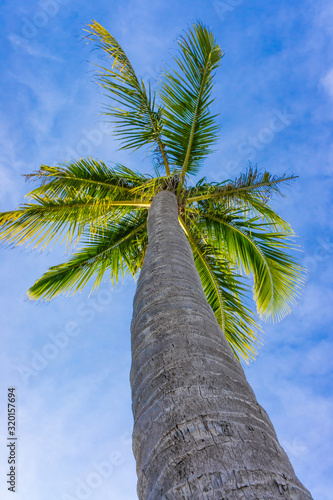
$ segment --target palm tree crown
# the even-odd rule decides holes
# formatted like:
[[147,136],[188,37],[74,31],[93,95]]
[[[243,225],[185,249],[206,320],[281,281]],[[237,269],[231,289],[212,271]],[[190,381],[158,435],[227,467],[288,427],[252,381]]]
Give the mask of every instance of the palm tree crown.
[[113,37],[95,21],[89,25],[87,38],[104,51],[113,64],[108,67],[98,67],[97,80],[111,100],[104,113],[114,122],[116,135],[123,149],[136,149],[147,146],[154,160],[155,176],[144,175],[117,164],[110,167],[100,161],[89,158],[53,166],[42,165],[39,170],[27,177],[38,181],[38,187],[29,193],[30,201],[15,210],[0,214],[1,238],[14,245],[29,244],[42,249],[60,239],[78,247],[67,262],[50,268],[27,292],[32,299],[50,299],[62,293],[73,293],[80,290],[93,277],[93,289],[97,288],[106,272],[115,284],[119,276],[128,272],[135,276],[142,266],[148,244],[147,225],[148,210],[156,193],[162,190],[170,190],[177,195],[179,210],[179,222],[190,244],[207,299],[236,356],[246,359],[254,356],[260,329],[253,313],[246,304],[250,286],[244,275],[253,277],[253,293],[259,317],[280,319],[289,313],[302,280],[302,269],[288,251],[294,248],[292,228],[267,204],[273,193],[280,193],[279,185],[295,177],[283,175],[279,178],[251,167],[236,180],[209,184],[205,177],[189,188],[188,179],[197,174],[218,135],[217,117],[211,114],[213,78],[223,54],[208,28],[199,23],[195,24],[178,40],[179,54],[174,58],[177,69],[163,72],[157,93],[137,76],[124,51]]

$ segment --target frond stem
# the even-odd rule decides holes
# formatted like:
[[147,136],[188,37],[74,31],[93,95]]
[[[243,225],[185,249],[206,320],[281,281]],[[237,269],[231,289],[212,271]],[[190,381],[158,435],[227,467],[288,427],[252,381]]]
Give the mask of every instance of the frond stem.
[[[28,179],[34,177],[42,178],[43,177],[54,177],[58,179],[64,179],[74,181],[80,181],[88,183],[95,184],[99,186],[105,186],[110,188],[117,187],[124,190],[129,191],[130,191],[134,188],[128,187],[127,187],[116,184],[115,185],[104,182],[96,181],[91,179],[87,179],[75,177],[69,177],[64,175],[52,174],[40,174],[42,175],[34,174],[24,176]],[[25,196],[29,196],[30,193],[29,193]],[[41,188],[36,188],[36,190],[40,189]]]
[[269,187],[281,182],[292,180],[299,176],[291,176],[283,179],[278,179],[274,181],[268,182],[263,182],[255,185],[249,186],[244,186],[240,188],[230,189],[231,190],[226,189],[222,189],[221,191],[204,195],[193,197],[188,198],[186,202],[191,203],[204,200],[209,199],[220,196],[238,193],[238,192],[256,189],[262,187]]
[[198,95],[197,102],[194,115],[190,136],[187,148],[186,156],[184,162],[181,174],[181,182],[185,176],[188,164],[192,146],[197,118],[199,106],[204,89],[205,79],[206,74],[208,70],[208,66],[211,58],[211,51],[210,53],[206,63],[202,77],[202,79]]

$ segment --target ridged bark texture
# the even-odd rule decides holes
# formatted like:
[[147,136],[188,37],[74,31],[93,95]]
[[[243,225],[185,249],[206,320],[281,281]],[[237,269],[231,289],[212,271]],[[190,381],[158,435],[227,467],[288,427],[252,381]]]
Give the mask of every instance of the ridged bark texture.
[[134,421],[133,444],[138,476],[138,496],[140,500],[225,499],[273,500],[278,499],[308,500],[313,498],[296,477],[289,459],[279,443],[269,417],[258,403],[241,366],[234,356],[208,304],[195,266],[191,248],[178,222],[178,210],[176,196],[170,192],[164,191],[157,194],[149,210],[148,227],[149,245],[137,286],[132,325],[132,357],[131,380]]

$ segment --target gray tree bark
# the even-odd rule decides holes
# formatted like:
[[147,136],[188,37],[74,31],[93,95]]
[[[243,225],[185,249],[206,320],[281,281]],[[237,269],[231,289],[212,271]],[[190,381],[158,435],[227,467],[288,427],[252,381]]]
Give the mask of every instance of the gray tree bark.
[[149,245],[136,290],[132,326],[132,357],[131,380],[134,421],[133,444],[138,476],[138,496],[140,500],[216,499],[221,500],[270,500],[279,499],[308,500],[313,498],[296,477],[290,461],[278,441],[269,417],[257,401],[253,391],[247,382],[242,367],[233,354],[206,299],[194,261],[190,245],[178,222],[178,209],[176,196],[172,192],[164,191],[157,194],[149,210],[148,227]]

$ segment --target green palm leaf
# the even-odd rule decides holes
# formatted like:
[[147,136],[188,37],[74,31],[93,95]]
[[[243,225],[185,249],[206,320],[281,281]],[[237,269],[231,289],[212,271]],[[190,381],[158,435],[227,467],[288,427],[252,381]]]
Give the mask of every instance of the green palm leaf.
[[116,125],[116,135],[121,141],[123,149],[136,149],[149,144],[153,144],[160,154],[166,170],[166,175],[170,174],[167,156],[161,138],[161,109],[155,104],[155,94],[151,89],[150,83],[147,89],[143,81],[139,80],[127,56],[117,41],[100,25],[94,21],[89,27],[89,38],[113,60],[113,65],[111,69],[101,67],[97,76],[99,84],[107,91],[107,96],[120,106],[109,105],[105,114],[113,118]]
[[261,329],[255,320],[253,312],[243,304],[244,298],[248,290],[248,285],[244,283],[226,258],[224,253],[206,242],[202,237],[198,228],[193,222],[186,224],[181,218],[180,222],[189,241],[192,249],[196,266],[209,304],[212,308],[219,324],[235,355],[239,359],[240,357],[247,361],[256,355],[256,347],[260,341],[259,333]]
[[42,197],[35,195],[35,203],[22,204],[16,211],[5,212],[0,214],[0,238],[8,243],[16,246],[33,244],[33,248],[41,247],[43,251],[51,242],[56,243],[63,235],[67,242],[68,247],[74,240],[77,241],[85,226],[95,220],[102,217],[107,212],[100,207],[94,200],[78,199],[65,200],[61,199]]
[[110,168],[101,161],[97,161],[91,158],[86,159],[82,158],[74,162],[69,162],[55,166],[51,166],[43,165],[35,172],[26,176],[28,180],[39,181],[41,185],[29,193],[30,197],[46,195],[47,196],[54,195],[61,198],[66,198],[70,195],[73,196],[79,192],[81,196],[86,196],[91,197],[97,200],[112,196],[113,197],[123,198],[129,195],[132,189],[144,184],[149,179],[139,172],[135,172],[121,165],[117,164],[114,168]]
[[110,219],[117,221],[134,209],[149,208],[150,202],[144,202],[140,200],[115,200],[108,198],[96,201],[94,198],[77,196],[73,198],[41,197],[34,194],[34,203],[24,204],[15,211],[0,213],[0,238],[10,244],[16,246],[33,244],[33,248],[40,248],[44,250],[51,242],[55,244],[64,235],[62,242],[66,240],[68,248],[74,241],[76,245],[84,229],[88,228],[91,233],[99,228],[103,229]]
[[[51,242],[56,243],[64,234],[68,247],[73,241],[77,244],[80,236],[85,229],[89,228],[90,232],[105,226],[111,218],[115,222],[136,208],[149,208],[151,202],[148,196],[152,194],[150,186],[151,178],[120,165],[113,169],[106,166],[103,162],[99,162],[90,158],[51,167],[44,165],[36,172],[25,177],[39,181],[41,185],[30,192],[27,196],[31,198],[32,203],[23,204],[17,210],[0,214],[0,238],[14,245],[33,244],[35,248],[41,247],[43,251]],[[164,183],[163,179],[154,179],[154,183]]]
[[257,168],[253,169],[251,166],[246,172],[232,182],[228,180],[218,183],[206,183],[206,177],[197,182],[196,186],[192,187],[188,190],[188,203],[192,204],[207,200],[211,200],[213,204],[220,203],[225,207],[247,210],[249,215],[260,216],[271,224],[273,230],[283,230],[287,232],[292,232],[289,224],[280,217],[267,203],[275,193],[283,196],[281,190],[281,184],[285,185],[294,180],[296,176],[288,176],[285,174],[281,176],[274,176],[267,172],[259,172]]
[[266,171],[261,172],[255,167],[250,166],[246,171],[233,181],[228,180],[218,183],[207,183],[205,178],[200,179],[195,186],[190,188],[188,194],[189,198],[189,202],[195,202],[208,199],[222,200],[227,198],[232,199],[242,199],[252,195],[257,197],[264,203],[271,199],[273,194],[278,194],[283,196],[280,187],[282,182],[284,186],[298,177],[290,174],[288,177],[286,174],[279,176],[273,175]]
[[146,223],[147,219],[147,212],[141,211],[134,215],[130,214],[116,224],[110,222],[104,230],[100,230],[93,234],[86,234],[83,248],[73,254],[68,262],[50,268],[28,291],[29,297],[33,299],[44,299],[48,300],[62,293],[74,293],[81,290],[93,276],[94,277],[93,290],[97,288],[101,282],[106,271],[108,271],[112,283],[117,283],[120,275],[124,276],[127,271],[134,276],[142,265],[147,243]]
[[190,173],[196,173],[200,167],[203,159],[211,151],[210,147],[216,139],[218,127],[215,123],[215,116],[210,114],[209,107],[212,102],[211,93],[213,85],[213,77],[221,59],[222,53],[211,32],[200,23],[193,26],[184,36],[179,39],[180,54],[175,59],[179,71],[167,72],[162,76],[164,80],[161,85],[160,94],[164,106],[163,115],[163,133],[169,157],[181,172],[182,177]]
[[290,306],[296,304],[296,298],[303,280],[303,269],[288,252],[296,249],[293,239],[294,234],[290,231],[279,232],[275,230],[269,231],[269,224],[263,222],[258,218],[247,219],[246,212],[238,211],[229,211],[224,213],[208,208],[202,215],[202,221],[199,226],[210,242],[222,250],[230,262],[234,263],[240,271],[244,271],[247,276],[253,275],[254,281],[254,295],[259,315],[265,319],[271,318],[280,320],[290,312]]

